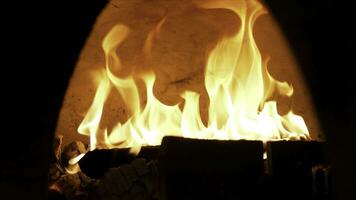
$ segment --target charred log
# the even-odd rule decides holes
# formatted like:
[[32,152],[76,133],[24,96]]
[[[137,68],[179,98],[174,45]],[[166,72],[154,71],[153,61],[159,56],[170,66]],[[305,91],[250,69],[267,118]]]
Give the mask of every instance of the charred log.
[[[205,140],[174,137],[164,137],[161,146],[149,146],[143,147],[138,155],[131,154],[129,148],[123,149],[95,150],[87,153],[79,162],[82,171],[71,175],[58,161],[52,164],[53,171],[50,175],[52,181],[50,187],[51,199],[85,200],[98,199],[140,199],[144,200],[165,199],[169,200],[182,199],[259,199],[264,198],[285,199],[307,199],[326,200],[330,199],[330,179],[331,169],[324,154],[325,143],[312,141],[279,141],[269,142],[264,146],[261,141],[235,140]],[[66,146],[60,155],[67,155],[75,156],[80,152],[78,143]],[[267,151],[267,159],[263,160],[263,151]]]
[[[326,187],[328,180],[324,179],[328,175],[325,173],[329,171],[327,160],[325,154],[325,143],[313,141],[276,141],[267,143],[267,152],[268,172],[272,177],[273,181],[271,191],[274,197],[282,198],[290,194],[294,194],[291,199],[314,199],[322,196],[324,200],[329,195],[328,188]],[[297,188],[298,192],[295,192]]]
[[263,145],[261,141],[252,141],[242,140],[234,141],[230,140],[226,141],[218,140],[205,140],[170,137],[165,137],[162,142],[161,151],[162,151],[159,162],[160,182],[162,199],[176,200],[174,199],[239,199],[254,198],[261,195],[263,179]]
[[90,196],[89,200],[97,200],[118,199],[129,200],[133,199],[138,200],[153,200],[158,199],[158,173],[155,161],[146,162],[144,159],[136,159],[129,164],[124,164],[119,167],[115,167],[108,170],[100,180],[96,184],[91,191],[89,191]]
[[118,167],[124,164],[128,164],[137,158],[143,158],[147,160],[152,160],[157,159],[159,151],[159,146],[146,146],[142,147],[138,155],[131,154],[129,148],[115,149],[97,149],[89,152],[79,161],[79,165],[82,172],[83,172],[88,176],[96,179],[100,178],[111,168]]

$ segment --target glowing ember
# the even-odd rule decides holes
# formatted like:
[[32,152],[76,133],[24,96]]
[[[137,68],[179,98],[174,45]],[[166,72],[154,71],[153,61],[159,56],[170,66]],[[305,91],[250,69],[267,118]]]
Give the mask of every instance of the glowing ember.
[[[289,97],[293,94],[293,88],[285,82],[280,82],[274,79],[267,71],[267,62],[263,62],[253,36],[253,26],[256,19],[266,11],[259,2],[250,0],[233,0],[229,1],[199,1],[198,6],[204,8],[223,8],[231,10],[241,18],[241,28],[235,35],[223,37],[211,52],[207,63],[205,75],[205,85],[210,101],[208,111],[209,118],[206,126],[202,121],[199,109],[199,94],[192,91],[186,91],[180,95],[184,100],[183,110],[177,105],[171,106],[163,104],[153,95],[153,86],[156,78],[152,71],[122,78],[113,74],[113,70],[118,70],[122,69],[121,61],[116,52],[119,46],[130,33],[129,28],[123,25],[115,25],[103,40],[103,49],[106,57],[106,69],[96,74],[98,85],[94,100],[85,117],[78,129],[79,133],[90,136],[91,150],[98,148],[131,147],[133,152],[138,152],[140,145],[159,145],[163,136],[168,135],[205,139],[222,139],[227,140],[232,139],[267,140],[290,139],[309,139],[309,134],[303,118],[290,112],[284,116],[280,116],[277,111],[277,102],[268,99],[276,92]],[[125,123],[118,123],[109,134],[107,129],[99,128],[104,106],[109,93],[112,89],[116,89],[124,100],[131,116]],[[163,18],[149,34],[143,49],[148,59],[153,43],[153,38],[157,37],[165,18]],[[134,78],[143,80],[146,86],[147,102],[144,106],[140,106],[143,100],[139,98],[139,93]]]

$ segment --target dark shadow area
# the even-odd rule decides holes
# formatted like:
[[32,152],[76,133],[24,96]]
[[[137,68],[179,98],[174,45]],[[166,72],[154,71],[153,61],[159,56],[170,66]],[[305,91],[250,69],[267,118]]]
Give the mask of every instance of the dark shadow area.
[[[1,99],[2,111],[0,183],[0,199],[46,199],[47,183],[48,159],[55,127],[62,100],[78,56],[97,16],[107,2],[103,0],[87,1],[83,0],[65,1],[30,2],[23,4],[16,2],[12,5],[3,7],[7,12],[2,25],[3,41],[2,46]],[[353,28],[353,18],[355,6],[348,2],[342,2],[334,0],[316,0],[312,1],[300,0],[266,0],[276,18],[280,23],[299,61],[313,97],[316,107],[328,144],[329,154],[333,169],[335,199],[356,199],[355,189],[356,181],[354,160],[355,156],[356,104],[355,41],[356,34]]]
[[108,1],[102,0],[89,1],[85,0],[41,1],[15,2],[11,5],[3,5],[5,23],[2,23],[2,33],[4,33],[2,45],[2,62],[1,82],[2,94],[1,100],[3,119],[1,132],[0,199],[47,199],[48,161],[58,115],[67,85],[80,52],[96,18]]
[[354,10],[355,6],[352,1],[344,2],[329,0],[324,1],[320,0],[309,1],[303,0],[291,0],[287,1],[279,0],[266,0],[268,5],[285,32],[291,46],[298,59],[307,83],[310,89],[317,112],[328,146],[328,155],[333,167],[333,184],[335,195],[335,199],[355,199],[356,176],[355,153],[354,147],[356,128],[356,100],[355,96],[356,92],[356,68],[354,59],[356,50],[356,32],[353,26],[355,17]]

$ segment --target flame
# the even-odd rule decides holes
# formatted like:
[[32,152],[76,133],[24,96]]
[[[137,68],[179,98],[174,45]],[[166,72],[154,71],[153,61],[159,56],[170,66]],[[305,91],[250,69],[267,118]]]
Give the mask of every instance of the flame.
[[[97,73],[96,78],[99,82],[94,100],[85,117],[78,129],[79,133],[91,136],[91,150],[97,148],[132,147],[132,152],[138,152],[141,145],[159,145],[164,136],[169,135],[205,139],[249,139],[254,140],[309,139],[309,132],[302,117],[295,114],[291,111],[282,117],[277,111],[277,102],[269,99],[275,92],[287,96],[292,96],[293,92],[292,86],[285,82],[276,81],[268,72],[267,67],[268,61],[263,61],[253,36],[253,26],[256,19],[262,14],[266,12],[263,7],[258,1],[248,0],[231,0],[229,1],[195,1],[198,6],[205,9],[216,8],[223,8],[233,10],[241,19],[241,28],[235,35],[223,38],[219,42],[209,55],[205,75],[205,85],[210,101],[208,112],[209,118],[206,126],[202,121],[199,110],[199,94],[192,91],[185,91],[180,95],[184,100],[184,106],[181,110],[178,105],[169,106],[162,103],[153,95],[153,88],[156,76],[151,71],[141,74],[123,78],[116,75],[112,72],[123,68],[117,53],[118,48],[130,32],[129,28],[121,24],[114,26],[104,39],[103,46],[106,62],[105,70]],[[124,123],[118,123],[109,134],[107,130],[99,128],[100,120],[103,113],[103,108],[109,93],[113,89],[117,90],[125,102],[131,117]],[[143,50],[146,59],[150,59],[150,51],[165,19],[164,17],[148,35]],[[143,107],[134,78],[139,78],[144,82],[146,87],[147,102]]]

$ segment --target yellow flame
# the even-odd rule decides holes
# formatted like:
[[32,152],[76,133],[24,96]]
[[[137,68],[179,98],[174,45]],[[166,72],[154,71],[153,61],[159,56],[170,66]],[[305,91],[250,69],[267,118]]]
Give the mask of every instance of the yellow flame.
[[[91,151],[95,148],[130,147],[137,153],[141,145],[159,145],[163,136],[170,135],[206,139],[245,139],[258,140],[295,139],[306,139],[310,137],[303,118],[290,112],[284,116],[280,116],[277,111],[277,102],[268,99],[276,92],[282,95],[291,96],[294,90],[288,83],[275,80],[267,71],[267,61],[263,62],[253,36],[253,26],[256,19],[266,11],[258,1],[248,0],[221,1],[197,1],[197,5],[202,8],[223,8],[233,10],[241,19],[241,28],[235,35],[221,39],[215,48],[211,52],[207,63],[205,77],[205,85],[210,101],[208,112],[209,117],[207,125],[203,124],[199,110],[199,94],[192,91],[185,91],[181,96],[185,100],[183,110],[179,108],[178,104],[173,106],[165,105],[154,96],[153,89],[155,77],[152,71],[135,77],[142,79],[146,86],[147,102],[143,108],[140,104],[140,99],[137,87],[133,76],[122,78],[115,75],[112,70],[122,69],[121,61],[117,54],[118,48],[130,32],[128,27],[120,24],[113,27],[103,41],[103,49],[106,57],[106,69],[96,77],[100,80],[94,100],[77,132],[91,136]],[[111,89],[116,89],[124,99],[131,116],[124,124],[118,123],[109,134],[106,129],[100,129],[99,126],[104,104]],[[148,35],[143,51],[149,60],[150,54],[154,39],[157,35],[165,19],[164,17]]]
[[90,136],[90,150],[94,150],[96,148],[97,144],[97,136],[99,136],[101,131],[99,128],[101,118],[103,111],[104,104],[108,96],[111,86],[109,81],[105,78],[103,73],[98,73],[96,77],[95,78],[99,81],[99,85],[96,92],[93,102],[88,111],[85,117],[82,122],[78,128],[78,132],[85,135]]

